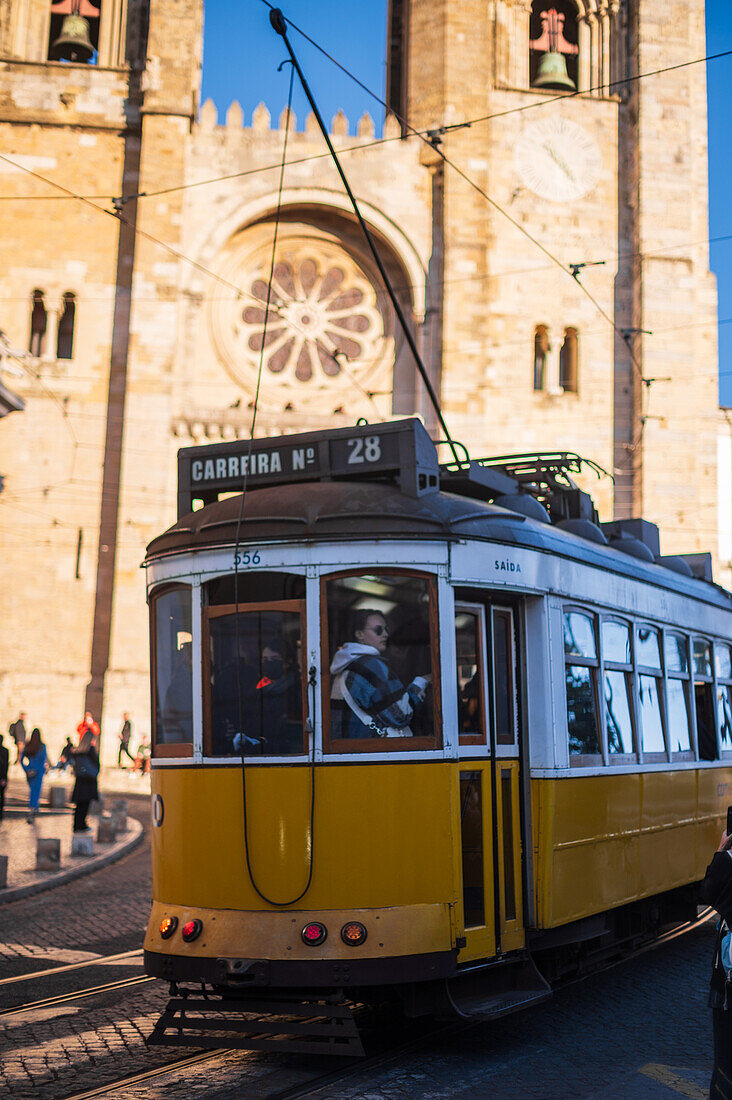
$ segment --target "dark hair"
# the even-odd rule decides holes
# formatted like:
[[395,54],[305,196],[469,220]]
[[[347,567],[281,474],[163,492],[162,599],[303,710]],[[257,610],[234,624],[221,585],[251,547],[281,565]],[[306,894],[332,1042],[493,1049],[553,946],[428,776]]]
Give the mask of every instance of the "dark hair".
[[35,756],[40,750],[42,742],[40,729],[36,726],[32,731],[31,735],[24,749],[24,755],[30,758]]
[[386,621],[384,613],[378,609],[370,608],[363,608],[354,612],[353,619],[352,633],[355,637],[356,631],[363,631],[366,627],[369,617],[376,616]]

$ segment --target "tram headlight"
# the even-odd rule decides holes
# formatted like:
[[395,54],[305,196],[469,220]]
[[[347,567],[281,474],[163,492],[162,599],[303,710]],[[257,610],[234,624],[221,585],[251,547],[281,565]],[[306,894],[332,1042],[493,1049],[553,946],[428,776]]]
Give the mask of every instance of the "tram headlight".
[[367,932],[366,928],[361,922],[355,921],[348,921],[341,929],[341,938],[344,943],[350,946],[358,946],[364,943],[367,937]]
[[302,928],[301,937],[304,943],[310,946],[317,946],[323,943],[327,937],[327,929],[321,922],[310,922]]
[[160,935],[162,939],[167,939],[171,937],[175,931],[178,925],[178,918],[174,916],[166,916],[161,922],[159,928]]
[[182,936],[185,942],[191,942],[198,938],[202,932],[203,926],[202,921],[196,918],[194,918],[182,926]]

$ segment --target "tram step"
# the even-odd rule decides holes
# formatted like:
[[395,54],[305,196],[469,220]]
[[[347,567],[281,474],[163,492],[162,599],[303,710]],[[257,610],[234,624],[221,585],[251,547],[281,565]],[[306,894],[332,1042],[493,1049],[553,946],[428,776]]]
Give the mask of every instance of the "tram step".
[[147,1040],[149,1045],[188,1046],[210,1049],[223,1047],[250,1050],[264,1050],[363,1058],[365,1054],[350,1004],[320,999],[290,1001],[280,1000],[229,999],[212,996],[179,996],[171,999]]
[[456,1013],[465,1017],[496,1018],[537,1002],[548,999],[552,994],[551,988],[536,967],[532,959],[526,956],[509,965],[470,972],[448,979],[446,984],[448,997]]

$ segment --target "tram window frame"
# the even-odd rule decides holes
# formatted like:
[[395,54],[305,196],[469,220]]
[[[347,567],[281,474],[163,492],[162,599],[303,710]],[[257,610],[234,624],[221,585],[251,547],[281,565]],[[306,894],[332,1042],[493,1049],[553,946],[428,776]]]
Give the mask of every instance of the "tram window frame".
[[[597,612],[586,607],[567,604],[562,607],[562,639],[564,666],[564,723],[569,751],[569,763],[571,768],[586,767],[596,767],[604,763],[603,748],[603,732],[599,688],[600,661],[599,632],[599,618]],[[567,685],[567,670],[571,667],[585,667],[589,669],[594,709],[594,715],[598,746],[598,753],[573,753],[570,744],[569,715]],[[565,627],[566,617],[573,613],[579,613],[591,620],[595,657],[589,657],[567,652]]]
[[[602,746],[605,763],[611,766],[619,766],[636,763],[638,759],[639,745],[639,725],[635,694],[634,659],[634,623],[618,616],[610,615],[600,615],[599,630],[599,639],[601,700]],[[605,687],[607,672],[617,672],[623,676],[631,726],[632,751],[628,753],[611,752],[607,723]],[[603,631],[606,624],[615,624],[623,627],[627,633],[629,661],[619,661],[606,657]]]
[[[714,640],[713,647],[713,665],[715,676],[716,722],[719,750],[722,757],[728,760],[732,753],[732,731],[730,736],[729,747],[725,749],[725,744],[722,737],[723,726],[720,717],[721,691],[725,688],[729,711],[732,712],[732,647],[728,644],[719,640]],[[730,657],[730,672],[728,676],[724,671],[720,672],[720,665],[718,659],[718,653],[725,649]]]
[[[491,608],[491,634],[493,698],[493,719],[495,731],[496,753],[500,756],[501,752],[510,754],[518,748],[517,646],[515,621],[513,607],[493,604]],[[510,714],[509,718],[510,736],[499,729],[498,716],[498,691],[499,677],[496,662],[497,651],[496,640],[496,620],[504,620],[507,625],[510,658],[507,666],[508,676],[507,680],[508,688],[507,697],[510,701]]]
[[301,750],[293,753],[261,753],[253,754],[245,750],[244,755],[248,762],[279,760],[293,761],[307,755],[309,747],[308,715],[307,672],[306,600],[304,599],[265,601],[243,604],[213,604],[202,607],[201,626],[203,724],[203,754],[205,758],[218,760],[239,760],[242,754],[235,750],[229,754],[213,754],[213,704],[211,686],[211,639],[209,625],[210,620],[230,615],[254,612],[297,612],[300,621],[301,661],[300,675],[301,685],[303,741]]
[[[669,762],[670,758],[665,686],[665,656],[663,648],[662,628],[656,624],[645,620],[635,621],[633,634],[635,665],[635,697],[638,721],[638,748],[640,761],[644,763],[658,763]],[[644,746],[643,713],[641,694],[641,677],[654,679],[659,708],[661,731],[664,746],[663,750],[647,751]],[[643,664],[640,657],[640,631],[646,628],[656,635],[659,660],[658,666]]]
[[[155,586],[149,594],[150,681],[151,695],[151,708],[150,712],[151,722],[150,754],[152,759],[179,758],[192,758],[194,754],[195,722],[195,710],[193,696],[193,679],[192,670],[195,657],[193,650],[193,617],[195,612],[193,598],[193,587],[189,584],[177,582]],[[176,591],[188,593],[190,603],[191,631],[191,739],[184,741],[158,741],[158,713],[157,700],[158,658],[156,620],[157,603],[160,599]]]
[[[676,629],[664,628],[662,632],[662,647],[665,682],[667,725],[667,742],[671,757],[675,761],[696,759],[697,752],[695,724],[692,713],[693,707],[691,696],[691,652],[688,635]],[[672,743],[670,693],[670,686],[672,682],[681,683],[686,709],[687,727],[690,749],[675,750]],[[684,642],[684,652],[686,669],[678,670],[670,667],[667,650],[667,640],[673,638]]]
[[476,675],[480,673],[477,681],[478,691],[478,702],[477,711],[483,732],[462,732],[460,717],[460,698],[461,692],[458,678],[458,740],[460,745],[474,745],[483,746],[487,743],[488,718],[487,661],[486,610],[483,604],[460,601],[455,601],[455,624],[459,614],[467,614],[476,618],[477,632]]
[[[442,724],[441,673],[437,576],[426,571],[384,567],[375,564],[321,574],[320,583],[321,690],[322,737],[323,753],[349,755],[401,752],[435,751],[442,750],[444,742]],[[329,584],[341,580],[376,575],[382,577],[407,578],[426,581],[428,587],[431,676],[434,737],[419,736],[358,738],[331,738],[331,702],[330,695],[332,683],[330,667],[334,651],[329,636],[328,607],[327,596]]]
[[[710,637],[694,634],[691,639],[691,661],[690,668],[692,680],[694,697],[694,716],[699,760],[714,761],[720,759],[720,747],[716,700],[716,682],[714,674],[715,668],[712,641]],[[700,693],[703,697],[705,706],[709,707],[711,714],[711,728],[709,733],[714,735],[714,755],[710,757],[709,752],[712,748],[711,741],[704,746],[699,721],[700,716],[699,697]],[[698,672],[696,664],[696,652],[697,642],[709,647],[709,672]],[[703,689],[701,693],[697,692],[698,687]]]

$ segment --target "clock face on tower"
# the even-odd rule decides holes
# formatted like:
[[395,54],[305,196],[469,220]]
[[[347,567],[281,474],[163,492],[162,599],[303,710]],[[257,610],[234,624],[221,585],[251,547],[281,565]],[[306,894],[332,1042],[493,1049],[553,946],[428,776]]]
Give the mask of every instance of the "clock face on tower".
[[596,185],[601,174],[602,164],[600,149],[590,134],[579,125],[566,119],[556,118],[528,124],[522,131],[515,145],[515,165],[524,185],[542,198],[556,202],[566,202],[579,199]]

